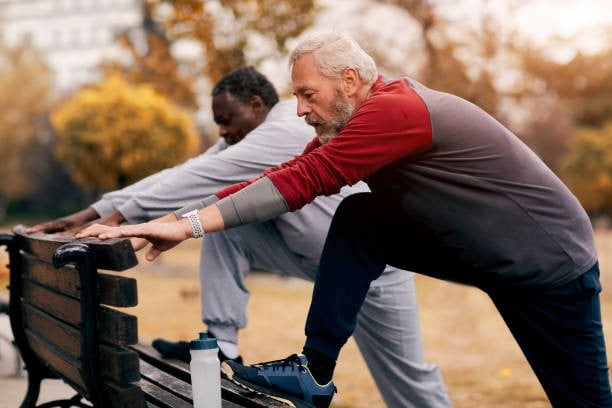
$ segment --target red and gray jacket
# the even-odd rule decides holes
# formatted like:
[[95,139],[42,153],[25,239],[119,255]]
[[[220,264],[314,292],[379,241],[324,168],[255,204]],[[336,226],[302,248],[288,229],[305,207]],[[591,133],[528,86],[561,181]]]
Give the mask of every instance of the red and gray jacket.
[[373,193],[386,200],[399,200],[406,215],[420,220],[446,245],[461,249],[473,269],[503,276],[521,284],[546,287],[560,286],[575,279],[595,264],[597,257],[590,220],[576,198],[545,164],[510,131],[480,108],[456,96],[432,90],[407,77],[385,82],[379,77],[369,95],[337,136],[323,146],[315,138],[300,156],[275,168],[268,169],[261,177],[231,186],[216,193],[226,228],[272,218],[283,212],[297,210],[318,196],[336,194],[343,185],[351,185],[360,180],[366,181]]

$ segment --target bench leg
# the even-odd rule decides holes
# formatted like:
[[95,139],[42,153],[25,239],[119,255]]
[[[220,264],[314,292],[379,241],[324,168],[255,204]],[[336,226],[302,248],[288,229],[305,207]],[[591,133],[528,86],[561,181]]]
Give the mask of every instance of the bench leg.
[[31,408],[35,407],[37,401],[39,396],[40,391],[40,387],[42,379],[38,374],[33,373],[33,370],[27,370],[28,376],[28,387],[26,395],[21,405],[21,408]]
[[83,398],[81,395],[77,394],[75,396],[69,399],[51,401],[44,404],[38,406],[37,408],[68,408],[72,407],[89,408],[93,408],[92,405],[89,405],[82,402]]

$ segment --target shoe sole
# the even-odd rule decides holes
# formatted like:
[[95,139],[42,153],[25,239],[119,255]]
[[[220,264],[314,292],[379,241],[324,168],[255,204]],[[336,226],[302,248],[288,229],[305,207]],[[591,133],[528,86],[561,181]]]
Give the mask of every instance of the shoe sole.
[[317,408],[316,406],[305,401],[295,396],[283,393],[282,392],[260,386],[252,383],[246,380],[242,379],[233,378],[232,381],[237,384],[246,388],[252,391],[284,399],[289,401],[297,408]]

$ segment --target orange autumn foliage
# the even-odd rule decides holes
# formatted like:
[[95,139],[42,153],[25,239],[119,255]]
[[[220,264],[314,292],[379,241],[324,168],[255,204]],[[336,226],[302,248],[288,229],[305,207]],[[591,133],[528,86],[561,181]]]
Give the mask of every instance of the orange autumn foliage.
[[101,84],[92,88],[84,88],[66,103],[53,111],[51,117],[53,126],[57,134],[56,157],[67,166],[74,181],[86,189],[102,191],[120,188],[132,183],[150,174],[179,163],[196,153],[199,147],[199,138],[190,114],[186,111],[169,103],[165,97],[157,93],[148,85],[131,85],[117,75],[111,75]]

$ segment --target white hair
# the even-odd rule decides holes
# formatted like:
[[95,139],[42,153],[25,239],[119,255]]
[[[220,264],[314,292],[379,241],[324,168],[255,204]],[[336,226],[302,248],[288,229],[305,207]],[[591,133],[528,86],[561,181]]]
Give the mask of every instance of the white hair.
[[290,55],[289,60],[290,69],[300,57],[306,54],[312,54],[319,69],[323,75],[333,80],[339,80],[346,68],[351,68],[355,69],[361,80],[368,84],[374,83],[376,81],[378,74],[376,66],[371,56],[367,54],[353,38],[346,33],[334,31],[327,31],[312,34],[303,39],[295,48]]

